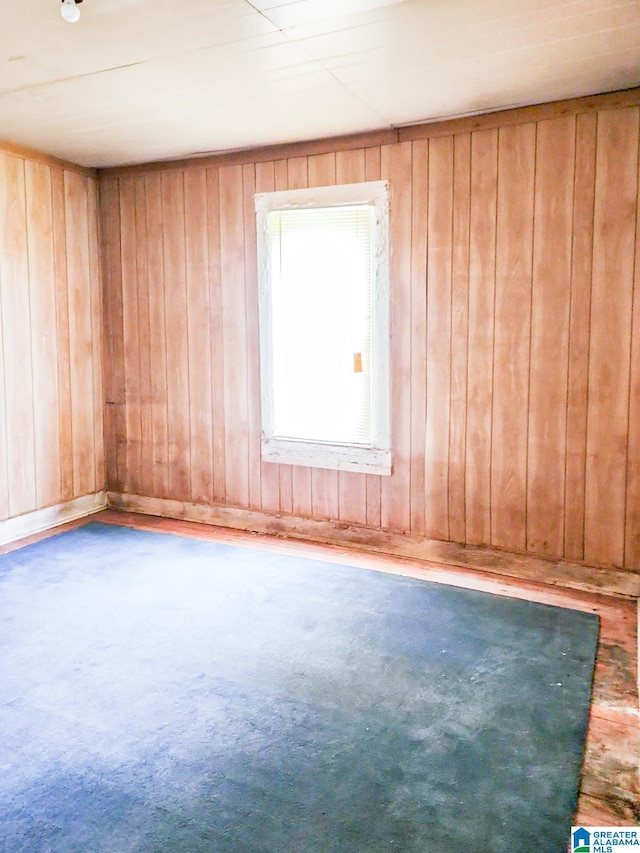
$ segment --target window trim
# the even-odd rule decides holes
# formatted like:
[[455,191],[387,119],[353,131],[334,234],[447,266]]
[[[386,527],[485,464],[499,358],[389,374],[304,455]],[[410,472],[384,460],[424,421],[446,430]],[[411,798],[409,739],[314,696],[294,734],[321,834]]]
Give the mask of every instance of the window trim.
[[[392,472],[390,413],[389,254],[389,186],[386,180],[303,189],[260,193],[255,195],[258,271],[261,408],[261,444],[262,460],[269,462],[387,475]],[[272,332],[272,313],[270,275],[270,247],[268,217],[272,211],[302,208],[334,207],[358,204],[371,205],[375,211],[375,271],[372,296],[371,445],[365,445],[291,439],[274,436]]]

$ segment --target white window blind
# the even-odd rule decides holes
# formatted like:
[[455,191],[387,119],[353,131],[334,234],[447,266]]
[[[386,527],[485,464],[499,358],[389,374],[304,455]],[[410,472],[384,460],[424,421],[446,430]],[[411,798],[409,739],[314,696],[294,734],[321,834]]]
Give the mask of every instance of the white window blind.
[[269,216],[272,300],[273,377],[273,400],[274,436],[322,442],[371,445],[371,358],[372,336],[371,298],[375,225],[375,211],[369,204],[272,211]]

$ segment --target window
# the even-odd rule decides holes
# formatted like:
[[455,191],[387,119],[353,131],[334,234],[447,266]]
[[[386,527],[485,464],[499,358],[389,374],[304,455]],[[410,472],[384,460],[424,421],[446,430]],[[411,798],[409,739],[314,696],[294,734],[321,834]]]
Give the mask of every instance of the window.
[[389,299],[388,184],[382,181],[256,195],[260,297],[260,342],[262,410],[262,458],[267,461],[382,474],[391,473],[389,409]]

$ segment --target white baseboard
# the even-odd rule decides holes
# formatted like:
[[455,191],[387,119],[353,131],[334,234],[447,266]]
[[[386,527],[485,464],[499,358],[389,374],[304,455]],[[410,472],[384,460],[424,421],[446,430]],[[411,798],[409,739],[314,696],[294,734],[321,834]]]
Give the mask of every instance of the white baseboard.
[[0,546],[56,527],[103,510],[107,507],[107,495],[104,490],[90,495],[83,496],[67,502],[38,510],[15,517],[0,521]]

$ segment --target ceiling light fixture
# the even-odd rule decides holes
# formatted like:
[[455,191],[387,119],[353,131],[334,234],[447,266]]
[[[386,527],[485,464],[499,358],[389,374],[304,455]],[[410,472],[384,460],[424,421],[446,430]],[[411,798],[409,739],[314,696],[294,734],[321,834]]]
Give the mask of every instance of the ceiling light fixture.
[[64,20],[70,23],[74,23],[78,21],[80,17],[80,11],[77,5],[83,1],[81,0],[61,0],[62,3],[61,8],[61,14]]

